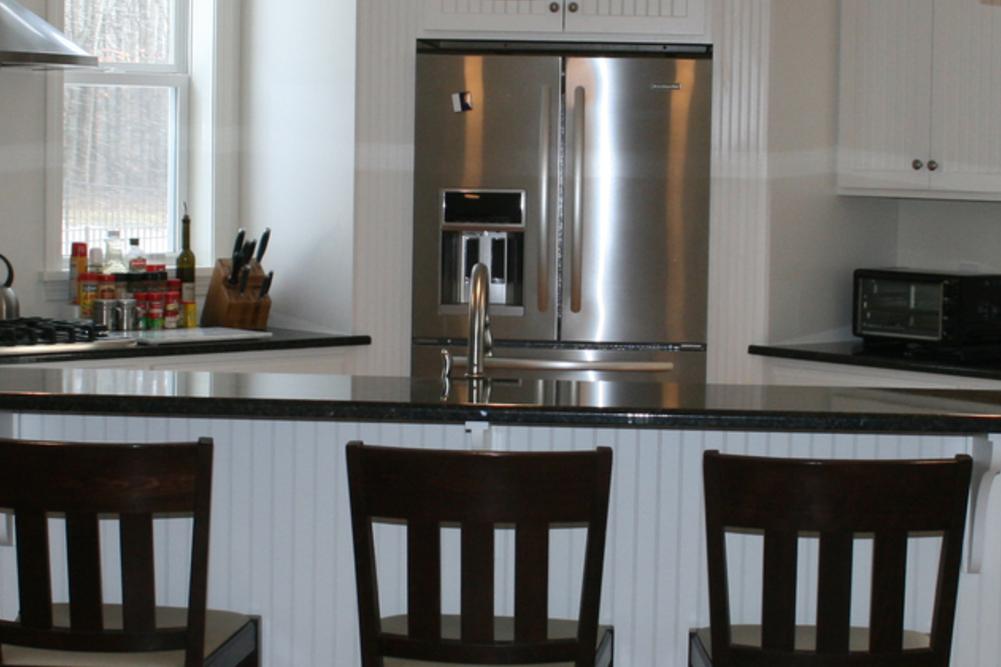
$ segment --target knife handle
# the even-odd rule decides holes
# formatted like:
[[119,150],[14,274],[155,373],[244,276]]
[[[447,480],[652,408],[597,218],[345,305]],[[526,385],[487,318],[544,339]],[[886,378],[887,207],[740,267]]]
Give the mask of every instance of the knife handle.
[[245,236],[245,230],[242,228],[240,228],[237,233],[235,240],[233,251],[234,255],[241,252],[244,244]]
[[265,228],[258,242],[256,254],[256,262],[259,266],[267,249],[271,233],[270,228]]

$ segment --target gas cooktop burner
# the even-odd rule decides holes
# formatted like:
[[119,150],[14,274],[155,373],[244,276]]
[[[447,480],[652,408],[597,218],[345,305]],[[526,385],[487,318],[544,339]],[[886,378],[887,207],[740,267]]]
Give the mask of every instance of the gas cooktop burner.
[[59,320],[35,317],[0,321],[0,345],[9,346],[82,342],[93,342],[105,333],[105,327],[96,325],[86,320]]
[[134,346],[134,341],[106,338],[106,327],[95,324],[88,320],[60,320],[37,317],[30,317],[10,320],[0,320],[0,356],[27,354],[50,354],[64,352],[80,352],[97,348]]

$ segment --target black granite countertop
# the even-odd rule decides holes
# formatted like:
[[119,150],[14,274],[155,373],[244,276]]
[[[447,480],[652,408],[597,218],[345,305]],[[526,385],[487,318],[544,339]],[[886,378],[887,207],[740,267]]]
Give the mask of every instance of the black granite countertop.
[[326,333],[277,328],[271,328],[271,337],[235,340],[203,341],[129,347],[114,347],[55,353],[28,353],[0,357],[0,364],[30,364],[40,362],[52,363],[164,356],[231,353],[237,352],[291,350],[296,349],[370,345],[372,339],[366,335],[357,335]]
[[223,418],[455,423],[470,421],[526,425],[564,425],[715,430],[811,431],[883,433],[981,433],[1001,431],[1001,391],[969,391],[713,385],[629,382],[579,382],[503,379],[474,383],[462,379],[453,383],[444,397],[441,384],[434,379],[321,375],[246,374],[115,369],[42,369],[27,367],[1,367],[0,372],[0,411],[153,416],[181,416]]
[[933,373],[1001,381],[1001,358],[965,361],[953,358],[946,354],[935,356],[924,350],[915,350],[902,345],[890,344],[875,348],[863,346],[861,340],[793,345],[751,345],[748,350],[750,354],[781,358],[927,373]]

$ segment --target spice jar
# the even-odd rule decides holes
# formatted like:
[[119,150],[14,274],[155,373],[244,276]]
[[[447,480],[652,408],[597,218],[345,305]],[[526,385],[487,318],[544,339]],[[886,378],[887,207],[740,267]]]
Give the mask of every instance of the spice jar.
[[147,299],[148,295],[145,291],[140,292],[135,292],[134,296],[136,303],[136,329],[143,330],[147,329],[147,315],[148,303]]
[[167,275],[166,266],[161,264],[148,264],[146,277],[147,279],[147,291],[155,293],[161,293],[165,292],[167,288],[166,284],[168,273]]
[[98,290],[97,299],[114,300],[116,297],[116,283],[115,276],[111,274],[100,274],[97,276]]
[[99,274],[91,272],[86,272],[80,275],[79,296],[80,316],[85,319],[91,319],[93,315],[93,305],[98,293],[98,284],[97,279]]
[[128,292],[128,283],[129,273],[114,273],[115,283],[115,299],[124,299],[129,297]]
[[164,317],[164,329],[174,329],[178,328],[180,312],[180,291],[168,291],[165,296]]
[[147,298],[146,321],[148,330],[158,330],[164,328],[164,322],[165,294],[162,292],[147,292]]

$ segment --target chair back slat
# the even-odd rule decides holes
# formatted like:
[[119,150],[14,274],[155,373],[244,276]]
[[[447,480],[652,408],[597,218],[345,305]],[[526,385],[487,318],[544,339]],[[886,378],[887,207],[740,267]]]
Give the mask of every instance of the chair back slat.
[[[185,650],[185,665],[202,664],[208,561],[208,515],[210,511],[212,440],[205,438],[196,443],[140,444],[107,444],[12,440],[0,438],[0,507],[11,509],[15,516],[20,611],[17,620],[0,622],[0,643],[52,650],[116,652]],[[179,628],[155,627],[153,515],[180,513],[193,515],[188,624]],[[116,520],[120,523],[123,627],[106,627],[103,619],[100,521]],[[66,531],[69,625],[54,627],[48,532],[49,518],[65,515]]]
[[[931,461],[826,461],[729,456],[710,451],[704,457],[707,546],[713,660],[731,667],[797,667],[837,665],[921,667],[948,665],[972,463],[968,456]],[[733,646],[731,640],[725,533],[729,530],[759,530],[765,532],[761,647]],[[931,646],[923,651],[903,650],[905,589],[908,535],[917,532],[942,533],[943,541],[933,612]],[[816,647],[812,650],[795,649],[796,576],[797,539],[802,533],[820,534],[820,558],[818,568]],[[853,540],[859,534],[874,534],[869,650],[849,653],[853,554]]]
[[15,521],[17,565],[21,624],[36,629],[48,629],[52,627],[52,602],[48,528],[45,516],[42,512],[31,510],[19,510],[14,507]]
[[102,594],[102,583],[100,557],[100,543],[98,518],[96,514],[68,512],[65,519],[66,529],[68,581],[70,604],[70,625],[73,629],[81,631],[99,631],[103,629]]
[[434,641],[441,638],[441,548],[440,529],[437,522],[415,521],[407,525],[408,607],[408,634],[413,637]]
[[902,530],[888,530],[876,532],[874,540],[873,557],[873,580],[870,617],[870,650],[874,652],[890,652],[899,651],[902,645],[903,637],[907,551],[907,533]]
[[817,635],[817,652],[840,655],[847,655],[850,647],[850,627],[853,548],[853,535],[849,532],[828,531],[821,534],[820,538],[818,572]]
[[[933,616],[931,630],[932,642],[938,646],[951,646],[953,633],[956,607],[954,603],[958,594],[959,580],[963,550],[964,534],[960,529],[946,534],[943,539],[939,567],[938,577],[933,608],[938,612]],[[966,513],[966,500],[964,481],[958,479],[953,481],[956,487],[954,502],[954,511],[959,515]],[[968,487],[968,479],[965,483]]]
[[516,641],[543,641],[547,638],[548,600],[549,525],[522,521],[516,528],[515,541],[515,566],[514,635]]
[[794,650],[795,634],[796,585],[798,536],[795,532],[780,530],[766,530],[764,538],[763,579],[767,584],[764,588],[762,598],[762,631],[761,640],[763,648],[787,651]]
[[[357,579],[362,666],[381,667],[383,656],[420,660],[486,664],[573,662],[578,667],[594,665],[612,456],[610,448],[587,452],[536,453],[435,451],[373,446],[355,442],[346,446]],[[549,532],[555,523],[587,528],[587,548],[577,637],[555,639],[547,637]],[[372,521],[401,521],[407,523],[408,585],[408,635],[381,630]],[[458,524],[460,531],[460,639],[443,638],[440,622],[440,525]],[[515,637],[495,637],[495,529],[515,527]]]
[[155,582],[153,524],[152,516],[146,513],[136,514],[129,513],[120,516],[120,535],[123,615],[124,629],[128,632],[143,633],[155,630]]
[[461,526],[461,583],[460,596],[461,618],[461,637],[464,642],[485,643],[494,641],[494,527],[492,523],[472,522],[463,522]]

